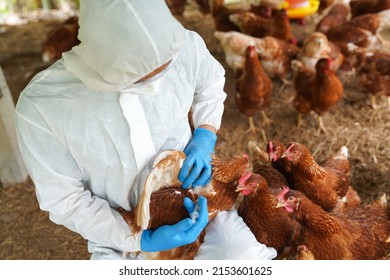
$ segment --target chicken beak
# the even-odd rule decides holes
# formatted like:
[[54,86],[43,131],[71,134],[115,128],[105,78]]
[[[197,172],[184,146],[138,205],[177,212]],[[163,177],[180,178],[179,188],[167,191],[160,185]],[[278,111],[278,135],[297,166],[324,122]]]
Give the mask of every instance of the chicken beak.
[[240,192],[245,189],[245,186],[239,185],[238,185],[235,191],[236,192]]
[[285,206],[283,202],[282,201],[278,201],[275,207],[276,208],[281,208]]

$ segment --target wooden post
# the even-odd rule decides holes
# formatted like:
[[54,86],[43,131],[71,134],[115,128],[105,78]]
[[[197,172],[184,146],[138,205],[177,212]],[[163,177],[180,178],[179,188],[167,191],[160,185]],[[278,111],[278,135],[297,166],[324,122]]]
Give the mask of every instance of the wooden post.
[[0,181],[3,186],[11,185],[17,183],[19,183],[27,179],[28,173],[23,161],[16,141],[15,118],[14,112],[15,106],[0,65]]

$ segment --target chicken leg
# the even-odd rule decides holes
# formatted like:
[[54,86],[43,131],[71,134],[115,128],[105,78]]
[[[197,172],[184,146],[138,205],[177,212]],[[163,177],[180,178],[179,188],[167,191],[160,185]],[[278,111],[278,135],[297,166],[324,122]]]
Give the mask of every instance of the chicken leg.
[[375,110],[379,108],[379,106],[377,104],[377,100],[375,95],[371,95],[370,98],[371,107]]
[[264,126],[265,125],[270,125],[272,122],[272,120],[268,118],[264,110],[261,111],[261,112],[263,119]]
[[328,134],[326,129],[323,123],[322,116],[320,115],[318,115],[318,123],[319,127],[317,131],[317,135],[319,135],[321,132],[322,131],[326,134]]
[[257,128],[254,123],[254,119],[253,116],[251,116],[248,118],[249,122],[249,127],[245,132],[246,134],[252,132],[254,134],[256,134],[256,131],[261,130]]

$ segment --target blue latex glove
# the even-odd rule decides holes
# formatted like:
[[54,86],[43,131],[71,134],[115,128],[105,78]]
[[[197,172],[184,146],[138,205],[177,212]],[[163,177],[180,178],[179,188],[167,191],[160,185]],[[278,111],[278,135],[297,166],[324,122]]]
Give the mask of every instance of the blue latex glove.
[[216,134],[211,131],[204,128],[198,128],[194,130],[193,138],[183,152],[186,154],[186,158],[181,169],[179,173],[178,178],[182,183],[182,187],[185,189],[191,186],[204,186],[210,181],[212,172],[211,160],[211,154],[213,154],[217,138]]
[[[141,239],[141,251],[151,252],[167,250],[192,243],[196,240],[199,235],[208,223],[208,217],[207,198],[199,196],[198,201],[198,216],[194,221],[190,218],[184,219],[173,225],[167,225],[161,226],[154,230],[144,230]],[[195,210],[196,204],[191,201],[187,196],[184,200],[184,206],[190,214]]]

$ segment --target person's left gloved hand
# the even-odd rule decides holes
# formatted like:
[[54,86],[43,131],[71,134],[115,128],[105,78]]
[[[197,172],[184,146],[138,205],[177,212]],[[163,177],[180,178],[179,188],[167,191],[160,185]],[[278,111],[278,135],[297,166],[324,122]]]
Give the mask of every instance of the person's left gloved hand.
[[207,200],[205,197],[199,196],[197,204],[198,208],[197,208],[195,203],[187,197],[184,198],[184,205],[185,207],[192,217],[184,219],[173,225],[163,225],[154,230],[148,229],[143,231],[140,245],[142,251],[151,252],[162,251],[167,250],[192,243],[195,241],[208,223],[208,215]]
[[216,134],[209,130],[204,128],[197,128],[194,132],[193,138],[183,152],[186,154],[186,158],[181,169],[179,173],[178,178],[182,183],[182,187],[185,189],[191,186],[204,186],[210,181],[212,173],[211,158],[211,154],[213,154],[217,138]]

